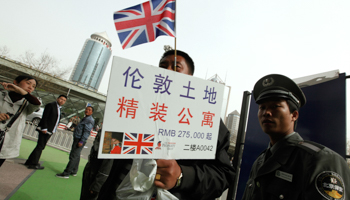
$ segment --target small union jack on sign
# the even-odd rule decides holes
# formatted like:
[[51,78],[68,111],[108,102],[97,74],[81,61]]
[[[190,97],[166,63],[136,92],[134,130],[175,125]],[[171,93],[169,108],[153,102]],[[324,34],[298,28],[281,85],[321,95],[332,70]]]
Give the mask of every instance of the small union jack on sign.
[[153,42],[157,37],[162,35],[167,36],[175,37],[175,0],[151,0],[146,2],[114,13],[114,21],[118,34],[123,49],[129,48],[137,45],[149,42]]
[[154,134],[133,133],[132,133],[125,133],[124,135],[123,148],[123,154],[152,154],[153,150],[154,138]]

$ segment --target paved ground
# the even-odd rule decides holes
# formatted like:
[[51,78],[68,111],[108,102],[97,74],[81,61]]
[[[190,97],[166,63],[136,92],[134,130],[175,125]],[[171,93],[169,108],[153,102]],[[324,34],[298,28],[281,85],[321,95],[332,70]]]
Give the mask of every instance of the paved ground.
[[30,177],[35,171],[31,169],[29,169],[25,166],[20,163],[25,163],[25,159],[19,159],[15,158],[17,159],[7,159],[1,167],[0,172],[0,199],[4,199],[8,196],[12,196],[10,194],[15,192],[27,179],[27,177]]
[[57,200],[61,199],[68,200],[72,200],[79,199],[81,186],[82,174],[84,168],[86,164],[87,160],[83,158],[80,161],[79,170],[76,177],[71,177],[68,179],[62,179],[55,177],[55,174],[62,172],[67,164],[69,155],[68,153],[51,147],[46,147],[40,159],[41,163],[45,168],[44,170],[35,170],[27,169],[23,164],[36,145],[36,142],[26,139],[22,139],[20,154],[18,158],[12,159],[7,159],[0,168],[0,200],[8,199],[15,200]]

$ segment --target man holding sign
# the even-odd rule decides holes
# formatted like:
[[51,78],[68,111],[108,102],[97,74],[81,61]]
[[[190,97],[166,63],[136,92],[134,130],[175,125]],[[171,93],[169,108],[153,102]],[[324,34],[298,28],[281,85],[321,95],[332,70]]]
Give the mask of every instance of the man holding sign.
[[[231,165],[227,151],[229,147],[229,132],[221,120],[220,121],[220,125],[215,156],[215,159],[211,160],[171,160],[157,159],[157,174],[155,178],[154,185],[160,188],[166,189],[179,199],[214,199],[220,196],[224,190],[226,190],[233,179],[235,172]],[[115,193],[118,187],[131,167],[132,160],[120,159],[116,159],[109,177],[101,190],[99,199],[115,199],[116,194]],[[185,74],[193,76],[194,71],[194,64],[191,58],[184,52],[180,51],[176,51],[176,71]],[[174,70],[175,54],[175,50],[171,50],[164,53],[159,63],[159,67],[170,70]]]

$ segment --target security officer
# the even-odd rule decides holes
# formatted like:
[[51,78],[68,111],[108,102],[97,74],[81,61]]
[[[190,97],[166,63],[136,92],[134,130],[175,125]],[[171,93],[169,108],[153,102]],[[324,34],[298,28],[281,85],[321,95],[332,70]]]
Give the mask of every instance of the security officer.
[[335,152],[325,146],[309,141],[304,141],[302,137],[294,131],[299,114],[299,108],[306,104],[306,99],[302,91],[295,82],[285,76],[276,74],[272,74],[263,77],[255,83],[253,94],[256,102],[259,106],[258,117],[261,128],[268,135],[270,139],[269,147],[259,155],[253,164],[243,197],[244,200],[289,199],[297,200],[324,199],[331,200],[335,199],[340,200],[350,199],[350,171],[345,159]]

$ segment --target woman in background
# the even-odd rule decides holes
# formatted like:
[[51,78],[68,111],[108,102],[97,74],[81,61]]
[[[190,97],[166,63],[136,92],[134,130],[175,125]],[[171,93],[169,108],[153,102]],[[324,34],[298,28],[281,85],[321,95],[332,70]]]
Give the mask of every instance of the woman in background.
[[[23,75],[16,77],[13,83],[0,82],[3,88],[4,89],[0,88],[0,132],[3,132],[5,136],[0,144],[0,167],[7,158],[14,158],[19,156],[20,145],[21,143],[26,117],[40,107],[41,103],[35,96],[31,95],[31,92],[33,92],[37,85],[37,81],[33,77],[26,75]],[[17,118],[9,128],[7,126],[11,120],[16,114],[21,106],[25,106],[23,110]]]

